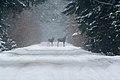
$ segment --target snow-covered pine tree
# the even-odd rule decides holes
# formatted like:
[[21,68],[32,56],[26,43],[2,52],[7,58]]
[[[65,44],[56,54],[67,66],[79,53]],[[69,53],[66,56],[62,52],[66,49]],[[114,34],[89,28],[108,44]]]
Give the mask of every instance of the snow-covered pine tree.
[[44,2],[46,0],[0,0],[0,51],[10,50],[17,47],[16,43],[14,43],[16,42],[12,40],[9,36],[8,32],[7,31],[10,26],[7,24],[7,19],[11,17],[8,17],[12,15],[14,17],[12,17],[13,19],[16,15],[17,14],[18,14],[24,10],[26,9],[30,9],[30,7],[35,6],[40,3]]
[[[7,29],[9,26],[9,25],[1,23],[0,24],[0,53],[1,51],[10,50],[17,47],[16,43],[11,39],[10,38],[8,35],[7,30]],[[2,21],[1,20],[1,22],[2,22]]]
[[73,13],[77,15],[76,18],[77,21],[78,19],[78,24],[80,24],[80,26],[79,27],[82,32],[83,33],[87,35],[86,42],[85,40],[85,45],[87,49],[93,52],[98,52],[105,53],[107,55],[119,55],[120,49],[119,51],[120,45],[120,40],[119,33],[120,35],[119,28],[120,30],[119,18],[120,20],[119,16],[120,6],[119,7],[120,1],[118,0],[86,0],[74,0],[70,3],[69,3],[64,12],[66,14],[68,14]]

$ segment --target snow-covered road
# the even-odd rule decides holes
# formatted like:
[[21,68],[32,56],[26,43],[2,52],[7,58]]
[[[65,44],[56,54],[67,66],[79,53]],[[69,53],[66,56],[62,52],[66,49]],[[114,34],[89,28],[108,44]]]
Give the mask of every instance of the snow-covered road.
[[89,52],[83,50],[83,49],[76,47],[73,46],[69,44],[68,43],[66,47],[56,47],[56,45],[55,45],[52,47],[48,47],[46,43],[42,43],[40,44],[34,45],[27,47],[17,49],[10,51],[4,52],[0,54],[0,80],[120,80],[120,57],[118,56],[114,56],[114,57],[92,54]]

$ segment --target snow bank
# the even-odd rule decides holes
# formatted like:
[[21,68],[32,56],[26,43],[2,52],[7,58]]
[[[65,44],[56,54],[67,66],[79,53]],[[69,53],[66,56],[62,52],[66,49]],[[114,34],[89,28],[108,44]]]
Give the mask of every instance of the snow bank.
[[87,51],[84,50],[79,47],[76,47],[70,44],[66,43],[66,45],[67,46],[63,47],[61,42],[60,44],[60,47],[57,47],[57,42],[54,42],[54,46],[48,46],[48,43],[46,42],[42,42],[42,43],[30,46],[22,48],[20,48],[13,50],[5,52],[4,51],[4,55],[6,52],[7,54],[10,53],[10,54],[13,53],[11,54],[22,55],[73,55],[77,54],[75,55],[79,54],[83,54],[87,52]]

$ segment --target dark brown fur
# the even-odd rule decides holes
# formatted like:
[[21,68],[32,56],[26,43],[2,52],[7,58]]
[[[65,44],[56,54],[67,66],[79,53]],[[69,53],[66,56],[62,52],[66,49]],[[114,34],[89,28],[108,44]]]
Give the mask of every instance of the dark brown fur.
[[63,46],[65,47],[66,37],[66,36],[62,38],[58,38],[58,41],[57,46],[59,46],[59,42],[63,42]]
[[48,46],[53,46],[54,38],[53,36],[51,39],[48,39]]

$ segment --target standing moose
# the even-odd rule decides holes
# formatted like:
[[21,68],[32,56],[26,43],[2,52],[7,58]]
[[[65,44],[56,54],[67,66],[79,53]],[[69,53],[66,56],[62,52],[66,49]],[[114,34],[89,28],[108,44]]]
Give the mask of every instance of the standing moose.
[[57,45],[59,48],[59,42],[62,42],[63,43],[63,47],[65,47],[66,37],[66,36],[62,38],[58,38],[58,42]]
[[54,38],[53,36],[52,38],[48,39],[48,46],[53,46]]

